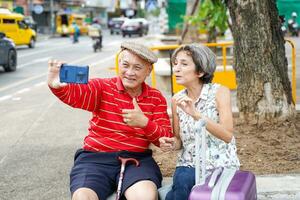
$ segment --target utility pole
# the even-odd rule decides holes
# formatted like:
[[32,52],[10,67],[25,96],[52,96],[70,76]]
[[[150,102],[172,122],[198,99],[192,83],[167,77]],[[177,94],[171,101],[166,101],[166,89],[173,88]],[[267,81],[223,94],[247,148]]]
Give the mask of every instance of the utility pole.
[[55,30],[54,21],[54,7],[53,0],[50,0],[50,27],[51,31],[50,29],[51,33],[52,37],[53,36],[55,32],[54,28]]
[[29,3],[29,7],[27,12],[29,13],[25,14],[25,13],[23,14],[28,15],[32,16],[33,7],[33,3],[32,0],[30,0]]

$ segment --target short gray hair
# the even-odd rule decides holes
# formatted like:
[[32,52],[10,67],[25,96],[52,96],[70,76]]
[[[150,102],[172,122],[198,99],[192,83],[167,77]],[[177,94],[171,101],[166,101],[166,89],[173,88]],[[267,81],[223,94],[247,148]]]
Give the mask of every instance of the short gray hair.
[[190,53],[189,55],[191,56],[196,66],[196,71],[199,72],[204,72],[204,75],[199,79],[205,83],[209,83],[212,81],[216,67],[216,57],[215,53],[211,51],[208,47],[196,43],[192,43],[192,44],[183,45],[177,48],[174,52],[172,56],[172,62],[173,64],[177,55],[180,51],[186,51]]

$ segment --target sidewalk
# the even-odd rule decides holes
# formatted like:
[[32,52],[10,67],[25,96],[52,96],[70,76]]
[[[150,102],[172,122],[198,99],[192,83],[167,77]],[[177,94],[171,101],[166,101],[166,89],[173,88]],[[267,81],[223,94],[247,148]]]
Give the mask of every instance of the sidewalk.
[[[257,191],[258,195],[258,200],[300,200],[300,174],[283,175],[273,174],[275,175],[270,175],[256,176]],[[172,179],[171,177],[165,177],[163,181],[163,185],[165,185],[169,184]]]
[[[258,200],[300,200],[300,174],[283,175],[273,174],[275,175],[270,175],[256,176],[257,192],[258,196]],[[173,178],[169,177],[164,177],[162,185],[164,186],[170,184]],[[115,199],[115,195],[113,195],[108,198],[108,200],[112,200]]]

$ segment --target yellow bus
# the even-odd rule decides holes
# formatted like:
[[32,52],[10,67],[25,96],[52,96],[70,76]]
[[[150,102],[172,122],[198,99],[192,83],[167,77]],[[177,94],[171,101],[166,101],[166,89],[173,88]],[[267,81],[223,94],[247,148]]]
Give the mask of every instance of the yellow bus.
[[88,27],[86,23],[85,22],[86,15],[82,14],[77,14],[73,13],[69,14],[65,13],[58,13],[56,17],[56,32],[62,36],[66,36],[74,33],[74,29],[72,26],[72,22],[77,22],[75,23],[79,26],[80,32],[80,34],[87,34],[88,30]]

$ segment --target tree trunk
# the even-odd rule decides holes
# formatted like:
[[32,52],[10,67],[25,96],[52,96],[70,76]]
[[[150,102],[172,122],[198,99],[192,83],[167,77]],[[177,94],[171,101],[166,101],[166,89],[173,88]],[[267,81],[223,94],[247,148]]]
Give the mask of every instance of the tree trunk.
[[229,9],[232,21],[232,32],[234,40],[234,68],[236,72],[237,82],[238,86],[237,91],[238,105],[241,119],[256,124],[261,124],[267,121],[274,123],[288,119],[295,116],[294,102],[292,102],[291,85],[288,76],[288,68],[287,60],[285,56],[285,52],[284,39],[280,29],[280,24],[277,7],[274,0],[225,0],[226,4]]
[[[179,44],[186,43],[196,42],[198,34],[197,31],[197,27],[195,27],[191,28],[191,25],[187,23],[189,22],[184,22],[184,24],[183,31],[182,31],[180,39]],[[194,15],[199,7],[199,0],[187,0],[186,10],[186,14],[187,16],[191,16]]]
[[208,43],[216,43],[217,41],[217,32],[216,28],[212,28],[214,29],[210,29],[208,32],[207,44]]

